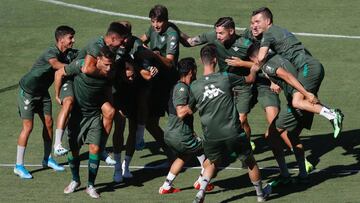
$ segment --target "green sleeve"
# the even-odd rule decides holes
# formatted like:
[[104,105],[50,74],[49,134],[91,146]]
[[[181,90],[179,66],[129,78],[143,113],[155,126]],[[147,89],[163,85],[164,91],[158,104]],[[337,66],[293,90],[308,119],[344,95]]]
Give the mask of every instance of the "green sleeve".
[[144,33],[146,36],[149,42],[151,35],[152,31],[152,27],[150,26],[148,30]]
[[245,76],[242,76],[231,73],[224,72],[223,74],[228,76],[229,80],[230,83],[232,87],[246,84]]
[[261,70],[269,76],[276,76],[276,72],[277,70],[280,66],[280,64],[270,59],[270,60],[265,63],[261,68]]
[[244,38],[251,39],[253,38],[251,31],[251,30],[252,29],[246,28],[243,33],[244,34],[242,34]]
[[271,32],[267,31],[263,33],[263,36],[261,40],[260,46],[263,47],[271,47],[269,46],[275,42],[275,38]]
[[212,43],[216,40],[216,32],[214,31],[209,31],[211,32],[207,32],[202,34],[198,36],[199,40],[199,44]]
[[178,55],[179,37],[179,36],[177,32],[169,32],[169,34],[167,42],[166,55],[170,54],[174,55]]
[[44,54],[44,58],[47,62],[48,61],[50,60],[48,59],[57,58],[58,54],[59,54],[59,50],[55,47],[52,47],[48,49]]
[[177,106],[186,105],[188,104],[189,96],[189,92],[188,87],[184,86],[186,85],[177,84],[174,89],[173,94],[173,105],[174,103],[175,107]]
[[68,65],[65,66],[65,72],[67,76],[69,76],[76,75],[81,73],[81,68],[84,64],[84,60],[83,59],[81,60],[77,60],[72,62]]
[[90,55],[96,58],[98,55],[99,57],[100,51],[100,44],[96,43],[93,43],[89,45],[86,50],[86,54],[89,55]]

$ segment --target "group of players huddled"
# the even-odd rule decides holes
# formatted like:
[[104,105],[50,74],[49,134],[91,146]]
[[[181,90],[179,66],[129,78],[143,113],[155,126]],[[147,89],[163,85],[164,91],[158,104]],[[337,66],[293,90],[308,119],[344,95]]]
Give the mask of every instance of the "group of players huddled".
[[[144,149],[144,130],[147,129],[168,157],[171,167],[166,179],[159,190],[159,194],[180,193],[180,189],[173,187],[173,181],[180,172],[186,161],[196,155],[202,168],[200,176],[193,185],[198,191],[193,202],[203,202],[207,191],[213,190],[214,186],[210,182],[222,160],[229,156],[240,159],[248,169],[250,179],[255,188],[258,202],[263,202],[270,195],[272,187],[296,181],[302,183],[309,182],[308,173],[312,166],[305,158],[303,148],[299,136],[303,128],[310,129],[314,113],[318,114],[329,120],[333,127],[335,138],[340,134],[344,117],[340,110],[326,107],[317,99],[317,93],[324,76],[324,68],[292,33],[274,24],[271,11],[264,6],[252,12],[250,28],[238,35],[235,31],[235,23],[231,17],[220,17],[214,25],[214,30],[191,38],[169,21],[167,7],[156,4],[150,11],[151,27],[139,38],[132,35],[130,21],[117,21],[110,24],[105,35],[94,38],[81,50],[73,49],[75,30],[68,26],[58,26],[55,32],[56,43],[48,48],[37,60],[30,71],[21,78],[18,99],[19,112],[23,125],[18,141],[16,164],[13,172],[22,178],[31,180],[32,176],[24,166],[24,155],[28,139],[33,127],[34,112],[38,114],[43,124],[44,155],[43,166],[52,168],[57,171],[63,171],[64,167],[58,164],[51,156],[52,147],[55,155],[60,156],[67,154],[72,176],[71,183],[63,189],[66,194],[74,192],[80,185],[79,167],[80,163],[79,151],[83,144],[88,144],[89,148],[87,194],[94,199],[100,197],[94,186],[100,159],[115,166],[113,180],[118,183],[125,178],[133,178],[129,167],[134,151]],[[268,124],[264,137],[269,144],[280,169],[280,175],[268,184],[263,186],[260,171],[252,152],[256,146],[250,140],[251,130],[247,117],[251,109],[258,101],[262,105]],[[205,44],[200,51],[200,57],[203,67],[203,75],[196,80],[197,66],[194,58],[188,57],[179,60],[179,44],[189,47]],[[283,142],[294,153],[299,167],[298,177],[291,178],[284,157]],[[48,90],[54,81],[56,101],[62,106],[57,118],[54,143],[53,136],[52,104]],[[195,111],[199,112],[203,132],[203,136],[196,135],[193,125]],[[106,143],[114,122],[112,159],[105,150]],[[169,116],[165,133],[159,125],[160,117],[164,116],[166,111]],[[129,135],[124,146],[124,132],[127,119]],[[280,103],[278,94],[283,90],[286,100]],[[121,162],[121,153],[125,149],[125,157]]]

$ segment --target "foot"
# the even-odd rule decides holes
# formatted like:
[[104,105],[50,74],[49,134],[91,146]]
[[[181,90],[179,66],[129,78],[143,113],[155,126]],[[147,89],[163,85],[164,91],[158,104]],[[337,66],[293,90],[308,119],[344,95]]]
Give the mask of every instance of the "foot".
[[168,194],[180,192],[181,190],[177,188],[171,187],[169,188],[171,189],[165,189],[162,187],[160,187],[159,190],[159,194]]
[[54,154],[57,156],[62,156],[67,154],[68,152],[68,150],[64,148],[61,144],[56,145],[58,146],[54,146]]
[[306,159],[305,158],[305,163],[306,171],[308,174],[314,170],[314,166]]
[[291,177],[290,176],[286,177],[280,175],[270,180],[270,183],[267,185],[270,185],[272,187],[282,186],[287,185],[291,183],[292,183]]
[[114,173],[113,177],[113,181],[116,183],[120,183],[123,182],[122,170],[115,170]]
[[58,172],[61,172],[65,170],[65,168],[57,163],[53,158],[49,157],[48,160],[45,160],[45,158],[42,162],[42,164],[44,168],[48,167],[53,169]]
[[104,150],[101,154],[102,161],[103,159],[107,165],[115,165],[116,163],[116,162],[106,150]]
[[71,181],[69,185],[64,189],[64,193],[67,194],[73,193],[81,184],[82,183],[72,180],[74,181]]
[[18,165],[16,164],[13,171],[14,171],[14,173],[18,176],[23,179],[31,179],[33,178],[31,174],[29,172],[24,166],[25,165]]
[[334,119],[332,120],[331,121],[332,124],[334,129],[334,138],[337,138],[338,136],[341,132],[343,123],[344,115],[341,111],[342,110],[337,109],[333,109],[333,111],[334,111],[336,115]]
[[133,178],[133,176],[131,172],[130,171],[128,166],[126,166],[125,161],[123,161],[122,166],[122,174],[123,178]]
[[[211,183],[208,183],[207,188],[206,186],[206,191],[212,191],[213,190],[215,186]],[[200,181],[196,181],[193,186],[194,186],[194,187],[196,190],[200,190],[200,186],[201,186],[199,182]]]
[[272,191],[272,189],[271,185],[267,184],[266,184],[262,191],[264,193],[260,196],[257,196],[257,201],[260,202],[265,202],[266,200],[270,195]]
[[86,189],[86,193],[92,198],[96,199],[100,197],[100,196],[97,192],[95,188],[91,185],[89,185]]
[[194,201],[193,199],[193,203],[203,203],[205,198],[205,192],[202,190],[200,190],[196,195]]

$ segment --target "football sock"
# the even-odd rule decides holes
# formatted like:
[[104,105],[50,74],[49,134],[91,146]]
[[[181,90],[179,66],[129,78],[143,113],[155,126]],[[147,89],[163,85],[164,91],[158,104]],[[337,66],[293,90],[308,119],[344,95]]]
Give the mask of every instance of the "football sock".
[[331,120],[335,118],[336,117],[336,113],[330,109],[324,106],[321,110],[319,114],[329,120]]
[[201,190],[205,191],[208,184],[209,184],[210,180],[210,178],[203,176],[202,177],[202,178],[200,182],[200,190]]
[[23,165],[24,163],[24,156],[26,147],[24,146],[17,145],[17,153],[16,164],[19,165]]
[[[197,156],[197,158],[201,166],[201,172],[199,178],[202,176],[202,175],[204,171],[203,164],[205,160],[205,155],[203,154],[199,156]],[[199,182],[200,180],[198,178],[198,180]]]
[[256,191],[257,196],[262,196],[263,194],[262,182],[261,179],[260,180],[253,182],[252,183]]
[[285,177],[289,177],[290,176],[284,156],[276,156],[275,158],[279,166],[281,176]]
[[172,184],[172,183],[176,177],[176,175],[175,175],[170,172],[169,172],[167,176],[165,181],[164,182],[162,187],[167,190],[171,188]]
[[72,176],[72,180],[77,181],[75,182],[80,182],[79,169],[80,165],[80,161],[79,157],[74,157],[70,154],[72,153],[68,153],[68,160],[69,166],[71,170]]
[[61,144],[62,140],[62,138],[64,131],[63,129],[56,129],[55,132],[55,137],[54,146],[59,146],[57,145]]
[[305,159],[302,155],[302,157],[297,157],[296,155],[296,159],[299,167],[299,176],[302,177],[307,177],[308,175],[306,170]]
[[129,165],[131,161],[132,157],[127,155],[125,155],[124,162],[125,168],[129,168]]
[[142,125],[138,124],[137,126],[136,135],[136,140],[137,142],[144,137],[145,125]]
[[121,153],[114,153],[114,159],[116,162],[115,166],[115,170],[117,171],[121,170]]
[[95,181],[97,174],[99,166],[100,159],[98,154],[93,154],[89,153],[88,170],[88,186],[90,185],[94,186]]
[[52,147],[52,141],[44,141],[44,160],[48,160],[49,157],[51,153]]

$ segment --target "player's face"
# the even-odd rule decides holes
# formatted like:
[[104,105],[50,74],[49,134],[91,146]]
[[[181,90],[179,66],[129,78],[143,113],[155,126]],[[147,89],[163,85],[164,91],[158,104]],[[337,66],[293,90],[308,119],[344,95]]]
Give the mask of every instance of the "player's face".
[[71,34],[66,34],[65,36],[60,39],[61,44],[67,49],[72,48],[75,42],[75,36]]
[[114,51],[120,47],[121,46],[125,46],[125,42],[126,43],[128,38],[126,37],[122,37],[118,35],[114,34],[111,38],[111,42],[108,46]]
[[97,63],[97,67],[99,70],[100,74],[104,76],[108,76],[111,70],[111,66],[113,63],[112,59],[107,58],[103,56],[102,57],[98,57]]
[[251,17],[251,24],[250,26],[253,36],[257,37],[267,30],[269,25],[269,19],[266,18],[260,13],[256,15]]
[[134,68],[132,64],[127,62],[125,64],[125,72],[126,80],[130,82],[134,80]]
[[166,21],[162,21],[155,19],[151,19],[151,25],[155,31],[156,32],[160,33],[164,31],[165,31],[167,23]]
[[219,26],[215,28],[217,40],[221,42],[223,44],[225,44],[226,41],[230,40],[234,32],[234,30],[232,29],[228,29],[221,26]]

